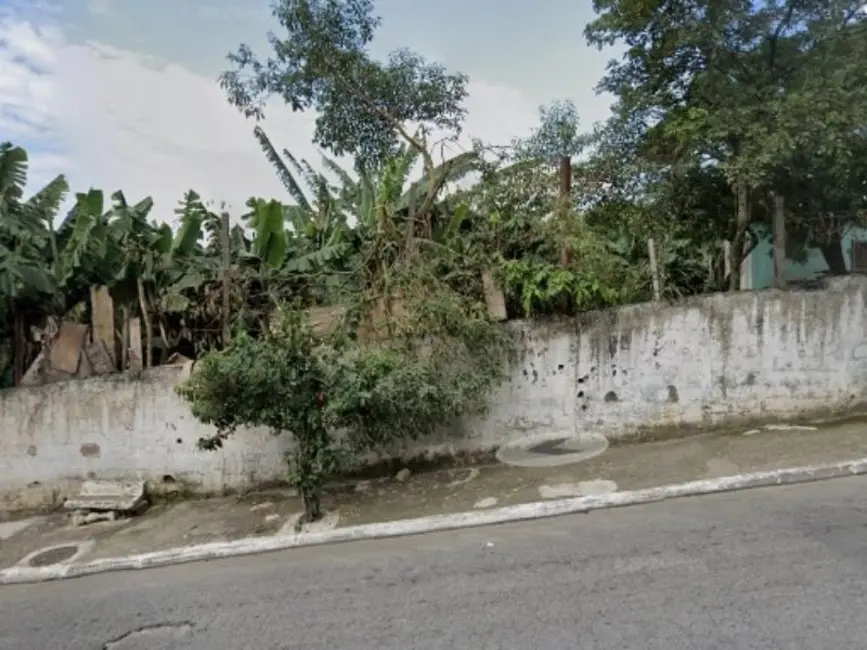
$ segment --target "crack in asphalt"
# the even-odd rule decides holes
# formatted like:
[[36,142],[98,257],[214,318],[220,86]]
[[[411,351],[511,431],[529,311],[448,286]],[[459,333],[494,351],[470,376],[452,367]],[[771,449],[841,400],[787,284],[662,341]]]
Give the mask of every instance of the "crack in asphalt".
[[181,621],[177,622],[170,622],[148,625],[136,628],[125,633],[108,641],[102,646],[102,650],[123,650],[127,641],[134,641],[143,637],[155,637],[169,640],[165,635],[170,635],[175,639],[179,639],[187,636],[192,633],[194,626],[193,621]]

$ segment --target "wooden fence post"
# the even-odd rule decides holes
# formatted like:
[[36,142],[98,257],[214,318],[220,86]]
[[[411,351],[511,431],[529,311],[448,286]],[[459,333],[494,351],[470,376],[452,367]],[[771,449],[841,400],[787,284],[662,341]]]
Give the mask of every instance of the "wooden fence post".
[[772,194],[773,202],[772,228],[773,246],[774,288],[779,289],[783,289],[787,286],[786,269],[787,265],[786,254],[786,241],[785,208],[784,197],[776,193]]
[[654,301],[658,303],[661,299],[660,279],[655,244],[654,239],[650,238],[647,242],[650,269],[653,288]]
[[220,242],[221,244],[222,266],[222,342],[224,348],[228,346],[231,338],[230,288],[230,273],[231,269],[230,240],[230,231],[229,216],[228,212],[224,211],[221,214]]

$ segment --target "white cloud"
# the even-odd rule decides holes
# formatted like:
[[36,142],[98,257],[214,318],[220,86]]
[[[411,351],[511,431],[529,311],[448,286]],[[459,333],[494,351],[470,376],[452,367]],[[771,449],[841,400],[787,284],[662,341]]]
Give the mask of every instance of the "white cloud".
[[55,142],[58,136],[53,117],[58,101],[51,71],[56,62],[56,48],[62,41],[59,32],[49,28],[40,30],[29,23],[8,16],[0,16],[0,141],[26,142],[31,147],[43,152],[32,161],[30,177],[34,185],[43,184],[69,167],[69,159],[56,152]]
[[53,84],[49,74],[55,60],[52,42],[58,35],[49,31],[38,31],[30,24],[18,21],[8,21],[0,24],[0,51],[2,55],[2,73],[0,77],[0,96],[2,100],[0,107],[0,127],[6,133],[22,136],[37,136],[50,127],[50,108],[53,102]]
[[[73,187],[79,191],[93,185],[109,192],[121,188],[130,201],[151,195],[156,203],[154,217],[170,220],[177,201],[187,189],[194,189],[207,199],[228,202],[237,213],[250,195],[283,198],[286,194],[252,136],[253,122],[244,119],[227,101],[215,81],[197,74],[182,66],[94,43],[75,45],[64,42],[55,32],[42,31],[20,21],[3,26],[10,47],[0,49],[0,109],[16,111],[41,129],[50,129],[68,159],[67,174]],[[516,90],[481,82],[472,82],[465,142],[472,136],[491,142],[506,143],[514,136],[526,133],[536,120],[538,110]],[[263,125],[273,143],[315,163],[319,156],[312,142],[313,115],[293,114],[283,106],[273,107]],[[55,169],[65,159],[34,155],[36,167]],[[15,63],[8,51],[18,52],[17,59],[37,60],[51,75],[40,75],[33,66]]]

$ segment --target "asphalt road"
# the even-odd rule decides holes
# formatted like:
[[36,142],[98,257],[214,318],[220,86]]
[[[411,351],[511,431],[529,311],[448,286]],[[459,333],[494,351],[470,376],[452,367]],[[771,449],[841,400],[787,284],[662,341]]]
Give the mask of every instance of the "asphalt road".
[[119,573],[31,586],[0,587],[0,647],[4,650],[301,650],[511,649],[530,650],[642,650],[761,649],[816,650],[865,647],[867,608],[867,478],[851,479],[696,498],[548,520],[383,541],[338,545],[140,572]]

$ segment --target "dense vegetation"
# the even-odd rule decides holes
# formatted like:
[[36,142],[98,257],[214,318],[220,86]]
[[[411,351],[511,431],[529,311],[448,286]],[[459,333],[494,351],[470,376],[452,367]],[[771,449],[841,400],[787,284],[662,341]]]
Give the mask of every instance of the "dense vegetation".
[[[842,237],[864,221],[867,186],[867,22],[858,1],[776,0],[758,4],[722,0],[594,0],[597,17],[584,31],[591,44],[625,44],[625,55],[611,64],[599,87],[617,98],[611,119],[582,135],[578,106],[558,101],[541,110],[538,129],[507,146],[491,142],[442,163],[433,159],[432,132],[460,133],[467,79],[404,49],[379,62],[368,53],[379,23],[372,0],[277,0],[273,11],[280,29],[267,59],[241,46],[220,81],[230,101],[249,117],[260,118],[267,98],[279,95],[291,110],[317,112],[315,142],[331,156],[353,155],[354,169],[343,169],[326,155],[318,165],[282,152],[257,125],[253,134],[287,190],[281,199],[252,198],[231,227],[192,190],[178,203],[174,226],[149,220],[153,201],[93,190],[77,195],[74,209],[62,219],[57,214],[69,188],[62,176],[26,197],[27,155],[10,143],[0,149],[0,331],[4,341],[1,360],[8,386],[36,354],[27,332],[53,318],[88,320],[86,295],[92,285],[108,286],[119,311],[142,316],[156,364],[174,351],[201,357],[200,370],[183,390],[200,419],[217,424],[219,436],[202,444],[214,446],[239,425],[259,424],[294,434],[299,444],[293,466],[312,519],[319,515],[318,492],[346,449],[330,433],[345,428],[354,453],[428,431],[461,413],[481,409],[511,352],[508,337],[485,312],[483,272],[490,271],[505,293],[508,316],[563,314],[653,298],[648,241],[654,241],[662,299],[739,287],[738,262],[760,237],[773,235],[777,284],[783,285],[782,258],[800,259],[809,246],[820,250],[831,273],[846,273]],[[325,336],[313,329],[302,311],[317,306],[341,306],[340,316]],[[724,265],[723,242],[730,242],[731,259]],[[228,312],[224,309],[223,285],[228,278]]]

